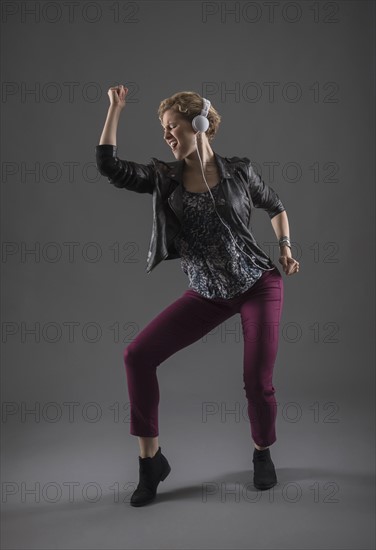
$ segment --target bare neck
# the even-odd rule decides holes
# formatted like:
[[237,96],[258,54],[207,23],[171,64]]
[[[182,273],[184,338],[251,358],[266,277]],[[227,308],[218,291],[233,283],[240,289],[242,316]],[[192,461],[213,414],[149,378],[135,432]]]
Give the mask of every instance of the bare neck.
[[205,173],[209,175],[217,170],[217,168],[215,156],[211,148],[209,147],[210,151],[205,149],[202,152],[200,149],[200,154],[202,165],[201,167],[200,159],[196,151],[186,157],[185,159],[183,171],[186,173],[199,176],[202,175],[202,167],[203,167]]

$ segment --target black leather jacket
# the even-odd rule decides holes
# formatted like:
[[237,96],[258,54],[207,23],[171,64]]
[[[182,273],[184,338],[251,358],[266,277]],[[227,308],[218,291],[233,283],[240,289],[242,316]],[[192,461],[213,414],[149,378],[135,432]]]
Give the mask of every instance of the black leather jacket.
[[[95,146],[96,164],[100,173],[108,178],[108,181],[116,187],[123,188],[140,193],[150,193],[153,199],[153,225],[147,260],[146,272],[150,273],[161,261],[181,258],[173,243],[175,236],[181,231],[183,216],[182,189],[183,191],[182,174],[184,160],[165,162],[152,157],[152,161],[146,165],[126,160],[122,160],[117,157],[117,146],[104,144]],[[279,197],[273,188],[264,183],[253,167],[250,160],[245,157],[223,157],[213,151],[221,177],[220,184],[216,199],[217,212],[230,227],[232,234],[235,230],[245,243],[248,249],[256,258],[259,269],[267,270],[276,267],[264,250],[258,245],[249,227],[253,207],[265,209],[271,219],[285,209]]]

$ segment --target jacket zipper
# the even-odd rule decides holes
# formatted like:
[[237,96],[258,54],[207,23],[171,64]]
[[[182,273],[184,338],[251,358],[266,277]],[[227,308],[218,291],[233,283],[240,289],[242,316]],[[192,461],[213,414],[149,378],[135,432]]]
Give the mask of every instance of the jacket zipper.
[[[181,225],[180,219],[179,218],[173,206],[170,201],[170,197],[168,197],[168,202],[179,223]],[[177,233],[173,236],[169,244],[175,240],[176,236],[180,234],[182,230],[182,228],[181,226]],[[168,250],[167,252],[161,261],[163,261],[168,255]],[[168,244],[167,247],[168,249]]]
[[[180,220],[176,213],[176,212],[173,206],[170,202],[170,197],[168,197],[168,202],[173,212],[178,220],[178,221],[180,225]],[[167,249],[168,249],[168,245],[175,239],[177,235],[181,233],[182,229],[181,227],[180,229],[172,238],[170,242],[170,243],[167,244]],[[161,259],[159,263],[165,259],[169,255],[168,250],[167,251],[167,252]],[[150,270],[146,272],[149,273],[152,271]]]

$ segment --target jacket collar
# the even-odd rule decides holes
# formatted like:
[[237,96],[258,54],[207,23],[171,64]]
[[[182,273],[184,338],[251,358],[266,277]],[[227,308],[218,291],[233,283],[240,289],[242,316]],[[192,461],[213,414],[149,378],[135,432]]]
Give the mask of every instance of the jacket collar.
[[[221,156],[213,150],[213,153],[217,163],[220,175],[220,179],[229,179],[234,176],[229,168],[229,164],[225,157]],[[184,165],[184,159],[182,160],[173,162],[167,164],[169,170],[168,177],[172,178],[182,184],[182,177]]]

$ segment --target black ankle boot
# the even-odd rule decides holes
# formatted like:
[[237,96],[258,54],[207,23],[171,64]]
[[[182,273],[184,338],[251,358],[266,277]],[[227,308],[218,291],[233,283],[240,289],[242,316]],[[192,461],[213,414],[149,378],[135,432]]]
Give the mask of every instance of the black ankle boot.
[[161,452],[161,447],[159,447],[157,453],[152,457],[139,458],[139,482],[137,487],[131,497],[130,504],[133,506],[142,506],[150,502],[155,499],[157,487],[161,480],[163,482],[170,472],[171,468],[165,456]]
[[268,448],[261,451],[255,448],[253,457],[254,471],[254,475],[253,482],[255,487],[260,490],[271,489],[277,482],[277,478],[273,462],[272,462],[270,454],[270,449]]

